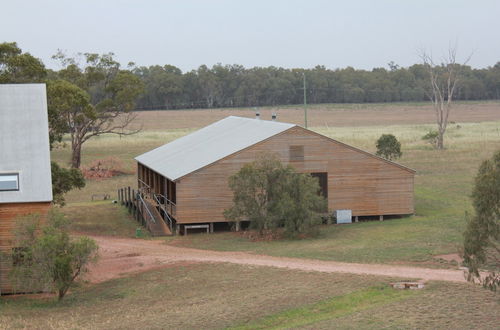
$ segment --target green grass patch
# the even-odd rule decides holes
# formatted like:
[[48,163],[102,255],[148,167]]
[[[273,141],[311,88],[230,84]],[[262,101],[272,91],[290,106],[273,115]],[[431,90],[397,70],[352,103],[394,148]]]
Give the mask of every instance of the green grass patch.
[[246,324],[230,328],[231,329],[286,329],[306,326],[310,326],[318,322],[332,319],[344,316],[360,311],[406,298],[417,293],[417,291],[401,290],[395,290],[387,286],[372,287],[357,291],[341,296],[331,298],[311,305],[284,311]]
[[[134,237],[136,228],[140,226],[128,213],[126,208],[119,205],[111,203],[111,201],[103,201],[101,202],[84,202],[71,204],[62,208],[62,212],[72,221],[70,230],[79,233],[91,235],[119,236],[126,237]],[[145,229],[141,231],[147,232]]]

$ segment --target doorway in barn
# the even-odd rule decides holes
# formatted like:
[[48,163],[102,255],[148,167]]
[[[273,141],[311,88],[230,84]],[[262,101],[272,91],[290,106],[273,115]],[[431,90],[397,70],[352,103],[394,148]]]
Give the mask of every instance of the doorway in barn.
[[326,198],[328,198],[328,173],[326,172],[317,172],[315,173],[310,173],[311,176],[318,179],[319,184],[320,188],[320,195]]
[[[319,194],[325,198],[327,201],[328,199],[328,173],[326,172],[317,172],[313,173],[309,173],[313,178],[317,178],[320,187]],[[323,211],[328,212],[328,207],[326,204],[326,209]]]

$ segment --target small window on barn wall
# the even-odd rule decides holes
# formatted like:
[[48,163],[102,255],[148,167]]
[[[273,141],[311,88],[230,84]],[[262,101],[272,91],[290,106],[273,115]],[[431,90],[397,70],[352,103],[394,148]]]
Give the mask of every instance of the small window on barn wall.
[[289,160],[292,161],[303,161],[304,159],[304,146],[297,145],[293,145],[289,147]]
[[19,174],[17,173],[0,173],[0,191],[18,191],[19,189]]

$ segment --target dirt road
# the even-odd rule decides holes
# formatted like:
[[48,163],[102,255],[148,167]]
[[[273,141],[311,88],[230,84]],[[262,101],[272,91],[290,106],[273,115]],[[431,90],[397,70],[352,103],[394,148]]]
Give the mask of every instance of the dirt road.
[[454,282],[465,282],[463,272],[459,270],[441,269],[434,269],[376,264],[363,264],[305,259],[276,257],[240,252],[225,252],[201,250],[170,246],[159,240],[147,240],[93,236],[100,247],[100,259],[98,263],[92,266],[87,278],[91,282],[96,283],[123,276],[132,273],[141,272],[153,269],[174,266],[179,264],[203,262],[222,263],[230,263],[244,265],[276,267],[307,271],[333,272],[376,275],[426,280],[438,280]]

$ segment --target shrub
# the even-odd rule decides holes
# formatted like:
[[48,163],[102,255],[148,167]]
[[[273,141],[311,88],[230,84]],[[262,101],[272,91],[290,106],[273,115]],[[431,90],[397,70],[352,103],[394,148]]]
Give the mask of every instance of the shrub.
[[234,221],[249,220],[251,228],[256,229],[262,236],[264,232],[275,231],[281,227],[285,227],[285,236],[294,237],[304,234],[310,233],[314,225],[319,222],[318,212],[325,208],[325,199],[317,194],[320,190],[318,181],[307,174],[297,174],[291,166],[285,166],[275,157],[271,155],[260,155],[256,161],[245,165],[235,174],[230,177],[229,185],[234,194],[233,199],[233,206],[224,212],[226,219]]
[[394,135],[390,134],[384,134],[377,140],[376,145],[377,150],[376,154],[386,159],[391,160],[399,158],[402,156],[401,148],[401,144]]
[[56,162],[51,162],[52,189],[53,199],[53,203],[61,206],[65,206],[65,201],[64,194],[71,190],[75,188],[81,189],[81,188],[85,187],[85,180],[82,173],[79,169],[69,169],[61,168]]
[[433,147],[437,147],[438,140],[439,134],[437,131],[431,130],[427,133],[427,134],[422,137],[422,140],[426,141],[432,145]]
[[[479,280],[485,287],[495,291],[500,284],[500,151],[497,151],[491,159],[483,162],[478,171],[472,196],[473,204],[475,213],[472,217],[467,216],[467,226],[464,236],[464,264],[468,269],[468,280],[471,281]],[[489,274],[485,276],[480,276],[480,267],[490,268]]]
[[76,278],[86,272],[88,264],[96,260],[98,247],[94,240],[87,237],[71,238],[68,233],[67,228],[69,223],[63,215],[53,211],[49,213],[47,225],[41,224],[39,216],[33,215],[20,219],[16,232],[16,244],[19,248],[15,249],[12,257],[14,266],[11,273],[14,283],[24,291],[56,291],[60,301],[73,284]]

